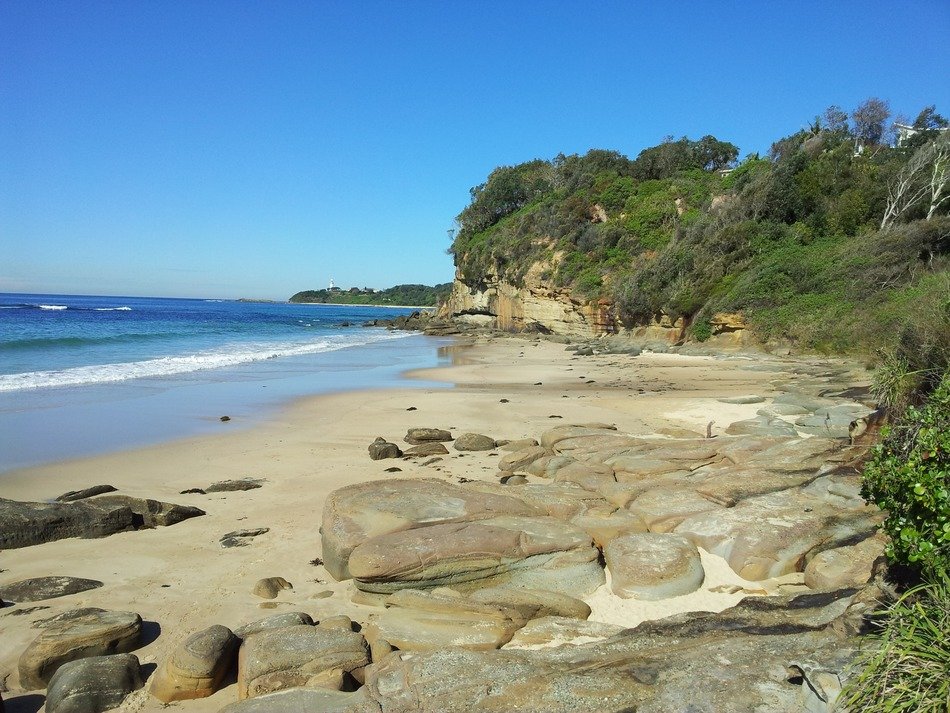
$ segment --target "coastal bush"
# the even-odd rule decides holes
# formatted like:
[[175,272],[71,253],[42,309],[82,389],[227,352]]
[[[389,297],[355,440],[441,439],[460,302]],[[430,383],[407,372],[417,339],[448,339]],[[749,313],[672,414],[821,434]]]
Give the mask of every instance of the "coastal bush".
[[946,577],[950,572],[950,370],[945,370],[938,385],[921,406],[910,405],[887,431],[882,441],[873,448],[864,472],[862,495],[886,512],[883,531],[891,537],[886,550],[891,560],[939,577]]
[[946,644],[950,637],[950,580],[939,578],[908,591],[880,614],[876,630],[865,638],[864,646],[838,699],[838,705],[854,713],[946,713],[950,708],[950,649]]

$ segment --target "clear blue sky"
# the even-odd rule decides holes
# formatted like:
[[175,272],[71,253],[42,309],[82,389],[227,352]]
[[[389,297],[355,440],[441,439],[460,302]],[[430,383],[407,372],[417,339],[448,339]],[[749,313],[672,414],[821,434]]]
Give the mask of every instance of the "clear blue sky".
[[668,136],[711,134],[739,145],[742,154],[766,151],[773,140],[797,130],[833,102],[849,110],[871,95],[889,99],[893,110],[913,117],[927,103],[950,116],[950,4],[945,0],[910,2],[503,2],[486,1],[288,2],[139,0],[67,2],[4,0],[0,3],[0,291],[143,295],[285,298],[297,290],[327,285],[386,287],[402,282],[448,282],[453,275],[446,230],[494,166],[603,147],[632,156]]

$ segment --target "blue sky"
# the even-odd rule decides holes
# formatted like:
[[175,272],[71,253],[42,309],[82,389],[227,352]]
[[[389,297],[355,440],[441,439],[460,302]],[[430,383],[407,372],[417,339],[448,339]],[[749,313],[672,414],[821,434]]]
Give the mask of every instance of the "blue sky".
[[766,151],[773,140],[797,130],[831,103],[850,110],[871,95],[889,99],[893,111],[913,116],[928,103],[950,116],[950,5],[946,1],[894,2],[440,2],[132,1],[47,2],[4,0],[0,8],[0,291],[177,296],[285,298],[298,290],[325,286],[330,277],[343,286],[387,287],[397,283],[450,281],[453,273],[446,230],[493,167],[602,147],[632,156],[666,137],[714,135],[739,145],[742,154]]

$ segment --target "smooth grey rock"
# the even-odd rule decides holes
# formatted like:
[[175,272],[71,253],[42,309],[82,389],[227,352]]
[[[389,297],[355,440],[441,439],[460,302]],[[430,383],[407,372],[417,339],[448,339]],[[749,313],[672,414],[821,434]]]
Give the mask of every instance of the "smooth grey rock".
[[797,437],[798,432],[794,426],[780,419],[763,416],[758,416],[751,419],[734,422],[727,427],[725,432],[729,435],[783,436]]
[[534,649],[543,647],[588,644],[595,641],[602,641],[617,635],[623,631],[624,627],[612,624],[558,616],[544,616],[532,620],[516,632],[509,642],[504,645],[502,649]]
[[440,523],[480,520],[503,514],[534,515],[542,512],[509,494],[488,494],[435,479],[391,479],[347,486],[331,493],[325,503],[322,525],[322,555],[327,571],[338,580],[349,578],[348,559],[354,548],[374,536]]
[[611,589],[618,597],[648,600],[657,600],[684,595],[695,591],[702,585],[705,575],[698,550],[688,539],[680,535],[652,533],[633,533],[612,539],[604,549],[606,563],[611,575]]
[[747,396],[743,396],[723,398],[716,399],[721,403],[739,405],[755,404],[765,402],[765,397],[753,395],[749,395]]
[[18,581],[7,585],[0,586],[0,597],[16,603],[41,601],[60,597],[93,589],[104,586],[102,581],[65,576],[49,576]]
[[118,491],[116,487],[108,484],[102,484],[75,491],[69,491],[59,496],[55,500],[58,502],[73,502],[79,500],[106,493]]
[[99,713],[117,708],[130,693],[141,688],[143,684],[138,659],[134,654],[123,653],[113,655],[93,656],[65,663],[52,675],[46,695],[45,710],[49,713]]
[[349,560],[350,571],[359,590],[387,595],[398,590],[451,586],[458,589],[477,588],[487,584],[517,586],[573,593],[588,593],[604,582],[603,571],[597,561],[599,554],[586,532],[553,518],[500,516],[478,522],[464,523],[447,523],[382,535],[368,540],[354,549]]
[[428,442],[445,442],[453,440],[452,434],[448,430],[433,428],[409,428],[404,441],[412,445],[417,445]]
[[19,657],[18,667],[21,686],[27,690],[44,688],[58,668],[67,662],[86,657],[128,652],[137,648],[141,635],[142,620],[137,613],[87,609],[69,612],[46,623],[44,629]]
[[244,625],[234,630],[234,634],[239,638],[244,639],[254,634],[266,629],[279,628],[296,625],[313,625],[314,621],[309,614],[302,612],[285,612],[251,622]]
[[374,442],[367,447],[371,460],[379,460],[391,458],[397,458],[401,456],[402,452],[396,444],[387,441],[381,437],[377,437]]
[[459,436],[455,441],[453,445],[454,449],[458,451],[484,451],[494,449],[496,445],[494,439],[486,435],[473,433],[466,433]]

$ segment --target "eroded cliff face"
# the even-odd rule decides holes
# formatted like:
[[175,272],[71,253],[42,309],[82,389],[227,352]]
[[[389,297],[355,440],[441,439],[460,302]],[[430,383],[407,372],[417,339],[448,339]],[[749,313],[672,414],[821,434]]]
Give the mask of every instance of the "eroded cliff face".
[[[674,320],[664,314],[649,323],[624,326],[614,305],[607,299],[586,301],[571,293],[568,289],[556,286],[543,276],[551,271],[548,264],[536,263],[527,273],[521,286],[516,286],[494,274],[488,275],[476,283],[457,270],[451,296],[442,308],[440,316],[461,322],[513,332],[543,332],[578,338],[589,338],[609,334],[619,334],[646,341],[682,342],[686,337],[686,324],[682,318]],[[713,343],[720,346],[741,345],[750,340],[741,314],[715,314],[711,321]]]

